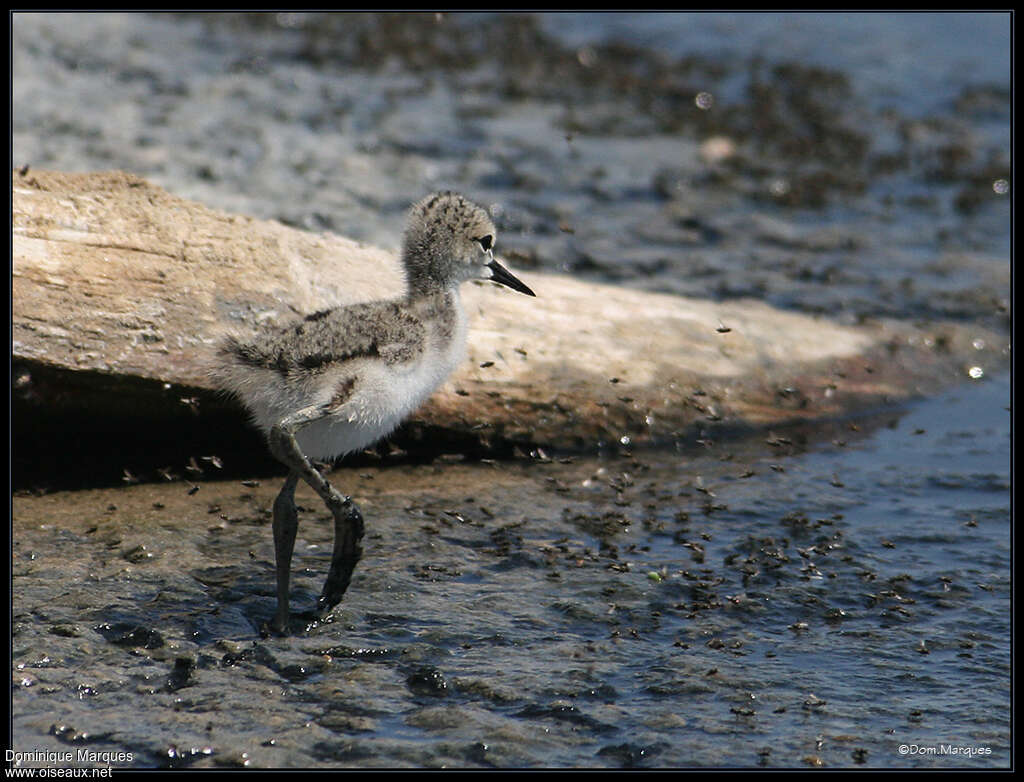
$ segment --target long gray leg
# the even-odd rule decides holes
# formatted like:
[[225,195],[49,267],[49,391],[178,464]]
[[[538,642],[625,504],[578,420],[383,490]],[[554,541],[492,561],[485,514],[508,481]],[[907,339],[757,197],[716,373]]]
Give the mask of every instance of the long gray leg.
[[[285,417],[272,428],[269,437],[270,450],[276,458],[289,467],[293,474],[301,477],[316,491],[332,514],[335,521],[335,539],[330,570],[317,606],[319,615],[322,619],[341,599],[350,582],[352,573],[362,554],[360,542],[364,533],[363,517],[351,499],[335,490],[301,451],[295,436],[301,428],[330,414],[325,407],[317,405],[301,409]],[[279,595],[279,611],[277,621],[281,619],[281,604]]]
[[333,513],[351,500],[335,490],[302,452],[294,436],[301,428],[331,414],[323,406],[315,405],[300,410],[285,417],[272,427],[268,437],[270,450],[276,458],[302,477],[317,493]]
[[273,510],[273,530],[276,560],[277,590],[277,612],[271,628],[282,633],[287,632],[289,623],[289,594],[290,568],[297,531],[298,521],[294,495],[299,476],[296,472],[291,471],[274,503]]
[[317,612],[320,619],[324,619],[341,600],[350,582],[354,568],[362,555],[361,539],[364,533],[364,523],[361,513],[355,504],[348,498],[347,505],[341,514],[335,513],[335,533],[331,567],[317,604]]

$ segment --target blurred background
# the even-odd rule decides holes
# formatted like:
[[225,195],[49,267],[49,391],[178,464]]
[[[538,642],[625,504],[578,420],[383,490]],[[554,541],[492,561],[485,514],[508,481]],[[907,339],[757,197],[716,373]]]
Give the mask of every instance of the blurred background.
[[430,190],[453,187],[490,206],[500,230],[499,250],[511,264],[700,297],[756,296],[781,306],[853,319],[877,316],[972,319],[1008,326],[1010,219],[1010,14],[312,14],[17,14],[13,17],[13,164],[73,171],[125,169],[211,206],[397,248],[406,206]]

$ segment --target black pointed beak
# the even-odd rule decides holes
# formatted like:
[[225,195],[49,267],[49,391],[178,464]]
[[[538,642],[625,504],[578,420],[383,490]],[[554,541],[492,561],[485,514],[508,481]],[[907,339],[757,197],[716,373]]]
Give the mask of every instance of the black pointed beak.
[[492,273],[491,280],[509,287],[515,290],[530,296],[537,296],[532,290],[512,274],[496,260],[491,260],[487,265],[491,270]]

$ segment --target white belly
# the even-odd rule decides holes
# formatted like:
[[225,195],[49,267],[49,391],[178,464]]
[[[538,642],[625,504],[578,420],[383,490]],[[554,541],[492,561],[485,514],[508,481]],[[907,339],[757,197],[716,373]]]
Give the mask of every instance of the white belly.
[[288,415],[310,405],[329,405],[339,386],[349,377],[356,379],[350,397],[330,414],[303,426],[296,432],[296,440],[306,457],[319,460],[328,460],[368,447],[391,432],[438,388],[465,358],[466,319],[461,307],[457,307],[458,317],[452,338],[443,345],[432,344],[417,360],[390,365],[380,358],[354,359],[337,368],[331,368],[299,385],[285,384],[276,372],[267,370],[265,393],[249,393],[246,400],[257,424],[266,432]]

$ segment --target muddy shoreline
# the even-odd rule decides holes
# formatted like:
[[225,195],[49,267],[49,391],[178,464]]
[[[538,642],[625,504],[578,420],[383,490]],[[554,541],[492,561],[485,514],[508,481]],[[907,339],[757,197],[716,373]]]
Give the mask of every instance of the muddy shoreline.
[[[873,676],[881,683],[898,670],[926,681],[970,667],[1001,670],[998,622],[990,610],[1008,600],[1008,581],[996,575],[1004,519],[977,507],[927,531],[871,521],[887,501],[864,494],[856,465],[839,472],[827,463],[893,433],[919,431],[914,412],[819,431],[831,439],[808,442],[785,436],[707,445],[703,456],[643,452],[607,458],[340,468],[331,480],[354,495],[368,521],[364,558],[333,621],[291,638],[263,637],[260,628],[274,610],[273,550],[268,520],[280,478],[158,485],[14,497],[13,644],[17,747],[131,752],[134,767],[341,766],[345,767],[706,766],[904,765],[893,737],[928,736],[944,721],[929,684],[864,702],[859,692]],[[314,605],[329,557],[331,526],[315,495],[302,486],[293,593],[296,608]],[[996,548],[973,564],[920,566],[923,551],[970,547],[970,540]],[[979,724],[960,734],[997,747],[989,762],[1001,763],[1003,742]],[[850,679],[805,664],[823,654],[858,671]],[[707,732],[734,738],[715,750],[707,745]],[[1001,491],[980,482],[959,491]],[[978,710],[950,703],[958,718]],[[941,443],[941,432],[916,436]]]
[[[347,237],[393,256],[407,205],[433,189],[458,189],[493,211],[500,257],[518,272],[692,302],[714,351],[758,336],[743,302],[861,334],[889,321],[933,340],[889,355],[884,339],[869,361],[790,378],[764,373],[758,430],[730,429],[728,384],[685,380],[673,400],[692,418],[667,427],[666,448],[636,447],[651,406],[619,369],[581,384],[581,393],[612,410],[608,431],[574,454],[512,437],[462,440],[424,420],[391,446],[335,469],[331,479],[362,502],[368,525],[365,556],[333,622],[287,640],[258,634],[275,603],[269,511],[281,474],[239,409],[218,403],[180,377],[163,378],[159,314],[145,308],[89,325],[133,335],[156,369],[119,384],[98,366],[75,376],[43,348],[14,374],[14,474],[26,477],[12,499],[12,750],[76,755],[71,761],[23,760],[20,765],[108,765],[118,768],[1004,768],[1012,766],[1012,559],[1010,383],[1004,360],[967,361],[1010,343],[1011,19],[1004,14],[31,14],[12,16],[13,182],[48,171],[85,176],[118,169],[190,204],[236,216],[235,228],[271,221],[309,235]],[[301,609],[319,594],[332,541],[321,505],[302,489],[293,599]],[[104,235],[86,220],[103,202],[78,192],[41,210],[78,238]],[[796,427],[773,424],[820,405],[830,383],[869,402]],[[34,235],[35,278],[54,292],[77,277],[46,266],[55,246]],[[453,402],[472,401],[502,360],[482,352]],[[498,346],[511,367],[539,365],[544,343]],[[904,369],[923,378],[910,395],[876,391]],[[88,364],[97,333],[70,334],[68,356]],[[306,280],[297,300],[316,292],[315,276],[268,267],[264,280]],[[899,746],[986,749],[986,755],[900,754]],[[785,366],[787,341],[764,334]],[[203,260],[202,243],[181,257]]]

